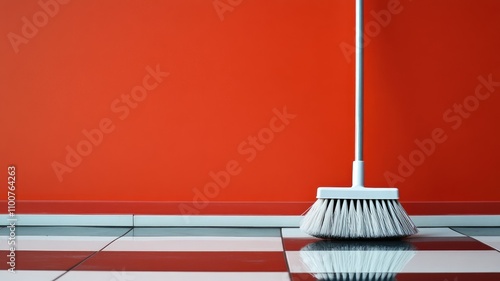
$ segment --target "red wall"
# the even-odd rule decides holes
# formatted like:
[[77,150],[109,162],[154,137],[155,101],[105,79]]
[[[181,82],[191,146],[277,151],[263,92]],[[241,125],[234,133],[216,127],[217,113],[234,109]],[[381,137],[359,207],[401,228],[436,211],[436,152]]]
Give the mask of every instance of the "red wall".
[[[51,200],[161,202],[190,201],[197,198],[213,202],[277,202],[314,201],[316,187],[326,185],[349,186],[353,158],[354,56],[354,0],[256,0],[70,1],[66,0],[16,1],[0,0],[0,91],[1,167],[16,165],[17,201],[33,202]],[[499,0],[460,1],[444,0],[366,1],[366,67],[365,138],[366,184],[370,186],[394,185],[400,189],[401,200],[415,202],[500,201],[500,189],[498,185],[500,78]],[[222,171],[224,181],[216,185],[209,173]],[[87,212],[84,207],[67,212]],[[6,192],[0,192],[0,199],[6,200]]]

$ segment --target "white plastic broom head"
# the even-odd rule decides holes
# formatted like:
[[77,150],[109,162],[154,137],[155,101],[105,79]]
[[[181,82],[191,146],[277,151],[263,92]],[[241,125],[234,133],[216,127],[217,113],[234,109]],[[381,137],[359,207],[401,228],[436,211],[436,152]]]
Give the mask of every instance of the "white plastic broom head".
[[326,239],[372,239],[405,237],[417,233],[417,229],[398,200],[398,188],[366,188],[363,184],[363,161],[355,161],[353,167],[353,187],[319,187],[317,193],[317,200],[305,215],[300,226],[301,230],[310,235]]
[[320,199],[380,199],[385,200],[398,199],[398,188],[380,188],[376,187],[372,188],[357,188],[335,187],[319,187],[317,191],[317,198]]

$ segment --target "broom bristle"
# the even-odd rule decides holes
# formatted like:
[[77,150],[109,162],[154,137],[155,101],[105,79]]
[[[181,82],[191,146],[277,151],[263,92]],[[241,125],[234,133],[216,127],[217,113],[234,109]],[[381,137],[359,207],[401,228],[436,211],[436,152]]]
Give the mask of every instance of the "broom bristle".
[[372,280],[383,281],[396,280],[396,276],[415,255],[415,251],[411,244],[403,241],[378,241],[375,243],[372,241],[348,241],[336,242],[323,240],[318,242],[312,243],[301,249],[300,254],[301,259],[308,269],[310,273],[318,280],[334,280],[338,281],[359,280]]
[[396,238],[409,236],[418,233],[417,229],[397,199],[318,199],[312,206],[304,217],[301,224],[300,229],[306,233],[312,236],[325,239],[366,239],[389,238]]

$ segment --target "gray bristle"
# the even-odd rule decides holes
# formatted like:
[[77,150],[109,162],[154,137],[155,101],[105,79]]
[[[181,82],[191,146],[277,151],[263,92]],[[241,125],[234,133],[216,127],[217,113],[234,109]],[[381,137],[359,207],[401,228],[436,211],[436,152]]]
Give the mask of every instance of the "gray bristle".
[[401,241],[344,241],[338,242],[325,240],[310,244],[301,249],[300,254],[302,262],[316,279],[321,280],[334,280],[338,281],[357,280],[372,280],[383,281],[396,280],[396,276],[415,255],[415,251],[411,244]]
[[418,233],[417,229],[401,205],[398,200],[368,199],[318,199],[312,206],[303,218],[300,229],[306,233],[312,236],[325,239],[368,239],[397,238],[409,236]]

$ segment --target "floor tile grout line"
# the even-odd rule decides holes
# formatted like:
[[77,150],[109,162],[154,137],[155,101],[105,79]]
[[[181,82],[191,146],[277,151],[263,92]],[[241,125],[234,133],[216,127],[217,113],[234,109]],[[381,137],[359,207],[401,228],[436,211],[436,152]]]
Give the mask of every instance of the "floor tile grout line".
[[132,227],[126,232],[120,236],[115,238],[100,249],[94,252],[90,255],[70,268],[68,269],[63,273],[54,279],[52,280],[55,281],[59,279],[75,268],[82,264],[86,261],[94,256],[98,253],[102,251],[110,245],[119,239],[123,237],[133,230],[134,228]]
[[290,268],[289,262],[287,257],[285,243],[283,233],[283,228],[279,228],[280,232],[280,236],[283,250],[283,258],[284,256],[287,271],[290,281],[294,280],[293,279],[292,274]]

